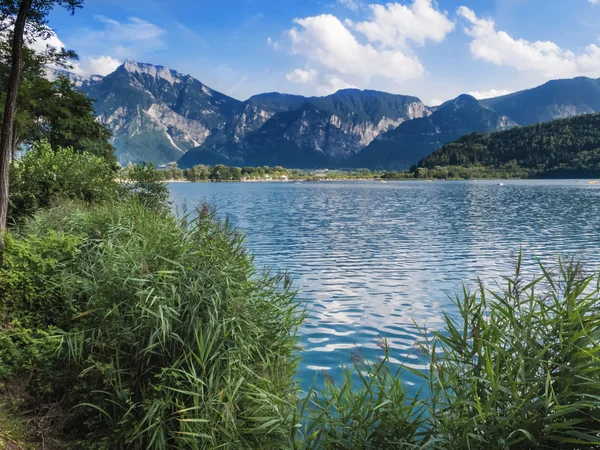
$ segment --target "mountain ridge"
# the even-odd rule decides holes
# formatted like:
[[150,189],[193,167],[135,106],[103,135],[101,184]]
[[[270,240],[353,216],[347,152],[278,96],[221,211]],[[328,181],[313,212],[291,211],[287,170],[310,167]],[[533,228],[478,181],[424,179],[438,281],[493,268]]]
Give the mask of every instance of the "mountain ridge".
[[[177,161],[183,168],[198,164],[267,165],[302,164],[299,168],[326,167],[406,168],[444,144],[472,132],[491,132],[559,118],[600,111],[600,80],[583,77],[550,81],[537,87],[490,99],[478,100],[464,94],[435,108],[426,106],[418,97],[388,93],[374,90],[342,89],[328,96],[312,97],[274,92],[258,94],[242,101],[216,91],[195,78],[163,66],[127,60],[108,76],[84,77],[66,74],[77,87],[94,99],[98,120],[107,124],[114,134],[113,141],[120,164],[144,160],[160,164]],[[286,114],[298,110],[302,114]]]

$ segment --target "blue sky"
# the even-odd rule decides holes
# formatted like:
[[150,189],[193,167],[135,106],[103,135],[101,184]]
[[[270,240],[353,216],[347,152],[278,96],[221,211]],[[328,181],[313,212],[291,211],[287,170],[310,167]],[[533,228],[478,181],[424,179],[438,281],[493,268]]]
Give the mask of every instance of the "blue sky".
[[213,88],[240,99],[262,92],[276,91],[309,95],[324,95],[343,87],[358,87],[419,96],[426,104],[435,104],[468,91],[481,97],[535,86],[553,78],[568,78],[580,75],[600,77],[600,0],[400,0],[393,2],[350,0],[85,0],[85,7],[72,17],[59,9],[51,14],[50,23],[62,43],[78,52],[81,58],[78,69],[82,73],[107,73],[127,58],[166,66],[194,76]]

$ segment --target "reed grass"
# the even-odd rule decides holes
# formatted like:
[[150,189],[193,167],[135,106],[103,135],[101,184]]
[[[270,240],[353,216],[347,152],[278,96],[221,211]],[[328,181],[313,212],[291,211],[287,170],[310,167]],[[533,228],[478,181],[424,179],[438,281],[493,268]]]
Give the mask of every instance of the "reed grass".
[[[204,449],[391,450],[395,449],[500,450],[550,449],[567,450],[600,449],[600,284],[598,273],[589,273],[577,262],[560,260],[552,271],[540,263],[536,275],[523,271],[520,256],[513,276],[504,280],[505,286],[490,290],[481,283],[475,292],[464,291],[453,299],[458,316],[445,314],[445,326],[430,339],[423,333],[421,349],[430,369],[421,372],[392,362],[394,350],[381,341],[381,357],[371,362],[357,356],[338,381],[327,377],[322,388],[313,387],[302,400],[295,378],[299,361],[298,330],[306,316],[287,277],[257,271],[244,245],[244,236],[206,207],[179,218],[133,201],[92,206],[69,203],[39,213],[7,238],[6,263],[11,273],[0,272],[0,314],[14,321],[0,330],[0,355],[10,350],[14,362],[27,360],[29,371],[51,378],[44,391],[33,385],[43,402],[61,402],[82,448],[113,449]],[[424,395],[410,396],[404,386],[404,375],[408,370],[423,379]],[[20,318],[40,330],[23,330]],[[22,357],[24,345],[37,347]]]
[[77,390],[84,393],[77,408],[99,448],[165,449],[169,448],[204,449],[284,448],[288,441],[296,404],[297,329],[303,318],[286,277],[257,272],[243,244],[243,236],[227,223],[215,220],[209,208],[199,211],[195,219],[177,219],[131,202],[119,205],[107,205],[90,208],[70,204],[38,214],[22,231],[24,236],[35,236],[51,228],[81,239],[76,257],[60,266],[65,311],[78,311],[55,337],[60,337],[66,362],[78,370]]

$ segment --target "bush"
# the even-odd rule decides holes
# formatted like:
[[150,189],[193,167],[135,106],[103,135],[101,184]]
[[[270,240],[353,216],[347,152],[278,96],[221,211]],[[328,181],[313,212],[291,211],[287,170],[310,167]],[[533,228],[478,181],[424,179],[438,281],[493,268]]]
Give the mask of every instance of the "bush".
[[540,263],[540,276],[527,285],[522,278],[520,258],[515,276],[507,279],[508,289],[502,294],[490,292],[481,286],[477,295],[466,293],[455,301],[462,320],[457,322],[446,316],[446,329],[437,335],[437,340],[425,348],[430,364],[430,371],[426,376],[431,392],[427,404],[431,439],[427,448],[461,449],[571,449],[600,448],[600,294],[597,275],[584,275],[579,264],[560,262],[556,274],[549,273]]
[[36,144],[33,150],[27,152],[23,158],[13,163],[10,170],[10,187],[9,222],[17,222],[35,213],[38,209],[49,207],[60,199],[78,199],[88,203],[99,202],[115,198],[118,183],[114,181],[115,173],[113,169],[104,158],[86,153],[77,153],[70,148],[59,149],[55,153],[47,141],[43,141]]
[[156,170],[152,164],[147,165],[145,163],[134,165],[126,170],[128,179],[121,184],[121,197],[125,199],[131,198],[135,198],[143,205],[151,209],[158,210],[166,210],[168,207],[168,201],[170,193],[167,185],[162,182],[163,178],[162,174]]
[[[578,450],[600,448],[600,294],[598,274],[587,275],[578,264],[560,262],[554,274],[541,265],[537,279],[525,283],[520,261],[504,292],[490,292],[482,286],[473,294],[466,291],[455,299],[460,320],[447,316],[444,329],[429,340],[423,333],[422,357],[429,365],[427,372],[392,366],[388,347],[383,343],[381,359],[371,362],[357,358],[337,383],[327,378],[324,389],[312,389],[304,401],[297,401],[297,332],[303,318],[286,278],[257,273],[240,234],[204,207],[193,221],[148,208],[135,199],[117,204],[108,202],[94,207],[72,202],[41,212],[7,235],[6,266],[0,270],[0,378],[15,376],[29,381],[30,408],[59,404],[70,415],[61,426],[73,430],[88,448],[121,449],[377,449],[514,450],[537,449]],[[413,399],[403,389],[402,373],[409,370],[422,376],[428,393]]]
[[[97,448],[129,448],[144,449],[179,448],[202,449],[286,448],[295,411],[296,330],[302,319],[286,279],[257,273],[243,245],[243,237],[225,223],[215,220],[207,208],[194,221],[178,220],[132,201],[118,205],[107,204],[90,208],[72,203],[39,213],[18,234],[12,233],[6,252],[13,266],[36,268],[45,256],[26,244],[44,238],[50,229],[73,240],[76,248],[68,260],[50,264],[49,281],[60,279],[61,304],[49,299],[32,303],[26,293],[39,294],[37,281],[3,283],[3,306],[11,312],[11,305],[23,305],[22,315],[46,317],[61,327],[49,339],[62,338],[64,353],[55,356],[78,375],[65,402],[71,407],[78,403],[78,420]],[[49,252],[49,259],[56,260],[56,254]],[[11,336],[11,329],[2,332]]]
[[380,345],[384,353],[376,362],[364,361],[359,353],[353,354],[353,364],[349,367],[345,367],[339,385],[329,377],[325,377],[325,388],[317,390],[312,389],[302,405],[299,415],[305,422],[304,428],[297,433],[303,449],[309,450],[326,449],[354,449],[377,450],[414,449],[420,439],[424,423],[422,419],[424,405],[419,401],[408,396],[405,391],[402,379],[403,368],[392,370],[389,351],[386,341],[382,341]]

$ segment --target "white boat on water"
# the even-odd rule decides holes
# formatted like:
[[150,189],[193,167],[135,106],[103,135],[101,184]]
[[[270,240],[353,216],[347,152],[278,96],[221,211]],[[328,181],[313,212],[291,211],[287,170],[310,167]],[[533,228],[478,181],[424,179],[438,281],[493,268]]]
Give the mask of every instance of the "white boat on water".
[[504,186],[504,183],[499,183],[498,186]]

